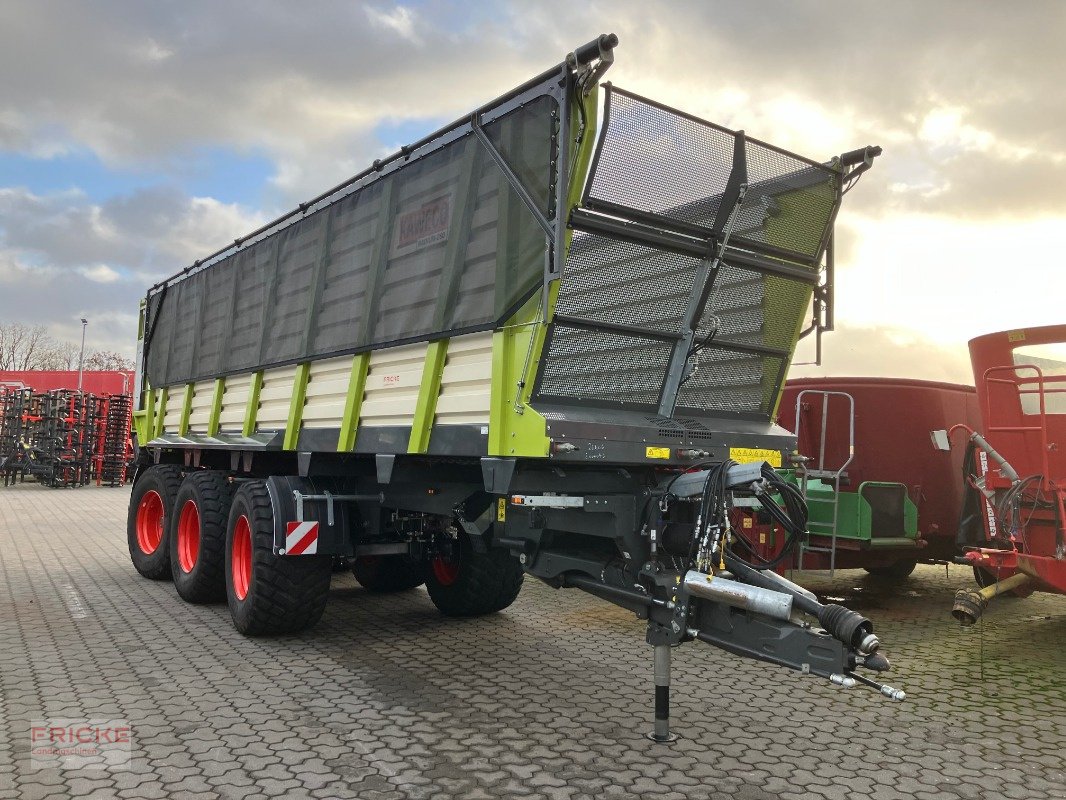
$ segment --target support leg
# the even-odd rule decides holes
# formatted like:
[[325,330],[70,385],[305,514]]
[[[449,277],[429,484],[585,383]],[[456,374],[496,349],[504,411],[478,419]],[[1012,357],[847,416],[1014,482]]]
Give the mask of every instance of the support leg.
[[653,731],[646,735],[651,741],[662,743],[669,743],[677,740],[677,735],[670,732],[669,721],[669,706],[671,649],[669,645],[654,645],[655,718]]

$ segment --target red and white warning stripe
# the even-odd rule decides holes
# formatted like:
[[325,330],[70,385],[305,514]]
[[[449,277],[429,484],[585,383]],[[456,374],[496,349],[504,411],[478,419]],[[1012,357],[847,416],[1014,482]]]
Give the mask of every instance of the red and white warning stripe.
[[303,522],[287,522],[287,528],[285,554],[290,555],[313,554],[317,553],[319,530],[319,523],[315,521],[307,521]]

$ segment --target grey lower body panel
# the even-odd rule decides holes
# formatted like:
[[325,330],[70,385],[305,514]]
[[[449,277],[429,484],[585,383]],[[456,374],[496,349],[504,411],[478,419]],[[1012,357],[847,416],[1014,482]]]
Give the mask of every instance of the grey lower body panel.
[[[548,406],[534,409],[546,417],[546,432],[553,444],[550,460],[568,464],[652,465],[666,467],[688,466],[700,462],[726,460],[734,447],[781,452],[783,465],[795,446],[795,437],[784,429],[767,421],[701,417],[662,417],[649,413],[588,407]],[[177,449],[206,449],[253,452],[282,450],[285,431],[268,431],[246,437],[237,432],[218,432],[214,437],[202,434],[164,435],[149,441],[148,448]],[[480,425],[438,425],[433,428],[426,455],[454,458],[480,458],[488,455],[488,427]],[[407,455],[411,434],[411,426],[360,427],[352,453],[366,455],[386,454]],[[299,436],[295,450],[302,453],[338,454],[339,428],[304,428]]]
[[[652,460],[663,466],[682,466],[704,461],[722,461],[730,457],[730,449],[737,448],[769,450],[782,453],[782,465],[795,446],[795,437],[788,431],[767,421],[738,418],[680,417],[669,418],[637,411],[568,406],[543,406],[536,409],[547,418],[547,432],[553,443],[553,458],[566,463],[585,462],[647,464]],[[649,456],[649,447],[655,450],[654,456]]]
[[[284,430],[257,433],[248,438],[237,432],[220,432],[213,436],[191,433],[184,436],[166,434],[150,440],[146,446],[150,448],[173,449],[204,449],[248,451],[279,451],[283,450]],[[433,428],[427,453],[431,455],[478,458],[488,454],[487,427],[478,425],[440,425]],[[355,446],[351,453],[371,455],[384,453],[407,454],[411,433],[411,426],[360,427]],[[338,446],[340,428],[310,428],[301,430],[295,451],[307,453],[338,453]]]
[[214,435],[188,433],[184,436],[173,434],[166,434],[152,439],[143,446],[150,448],[203,449],[230,450],[282,450],[284,431],[264,431],[248,436],[235,432],[219,432]]

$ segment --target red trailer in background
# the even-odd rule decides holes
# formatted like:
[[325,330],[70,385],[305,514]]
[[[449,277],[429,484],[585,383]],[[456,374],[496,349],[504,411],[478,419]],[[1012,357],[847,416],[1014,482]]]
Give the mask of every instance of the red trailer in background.
[[[63,371],[28,370],[10,371],[0,370],[0,387],[27,388],[39,392],[46,392],[56,390],[68,390],[75,391],[79,389],[79,374],[77,370]],[[84,392],[96,395],[131,394],[134,376],[134,371],[111,370],[107,371],[91,371],[87,370],[82,372],[82,383],[81,388]]]
[[963,504],[962,453],[948,459],[935,448],[929,433],[960,420],[978,421],[978,402],[975,387],[921,380],[837,377],[788,380],[778,413],[778,423],[798,434],[798,482],[804,487],[811,513],[809,540],[799,547],[795,567],[805,569],[865,568],[873,574],[901,578],[910,573],[916,563],[952,561],[957,552],[956,538]]
[[981,412],[980,426],[961,422],[952,428],[945,439],[961,429],[970,434],[966,455],[972,476],[969,481],[969,505],[982,508],[981,525],[968,531],[966,560],[974,565],[982,590],[959,591],[952,614],[963,624],[974,624],[992,597],[1007,592],[1024,595],[1036,590],[1066,594],[1066,324],[992,333],[971,340],[969,345]]

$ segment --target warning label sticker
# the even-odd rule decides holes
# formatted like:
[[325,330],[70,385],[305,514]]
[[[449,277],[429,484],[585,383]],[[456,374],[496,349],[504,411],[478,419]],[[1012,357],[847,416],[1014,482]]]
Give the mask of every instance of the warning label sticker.
[[765,461],[773,467],[778,468],[782,467],[782,455],[780,451],[776,450],[757,448],[730,448],[729,455],[730,459],[739,463],[753,463],[761,461]]

